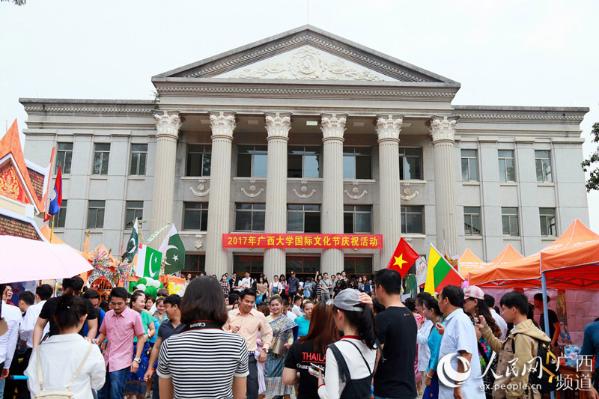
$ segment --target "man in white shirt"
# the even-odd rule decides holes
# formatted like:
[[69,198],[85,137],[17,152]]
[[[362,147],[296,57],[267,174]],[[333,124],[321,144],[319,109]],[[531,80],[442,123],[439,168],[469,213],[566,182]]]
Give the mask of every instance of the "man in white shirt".
[[241,281],[239,285],[240,290],[250,289],[252,288],[252,284],[253,282],[249,272],[246,272],[244,277]]
[[19,329],[22,319],[21,313],[18,307],[11,304],[2,303],[2,318],[6,321],[8,329],[6,333],[0,336],[0,368],[1,372],[0,377],[0,398],[4,397],[3,396],[6,379],[9,375],[9,371],[16,348],[18,339]]
[[[28,308],[19,330],[21,340],[26,341],[29,349],[33,348],[33,343],[32,341],[34,328],[41,311],[47,300],[52,296],[53,290],[52,286],[47,284],[43,284],[37,287],[35,298],[36,303]],[[49,324],[47,324],[44,329],[43,336],[47,334],[49,330]]]
[[498,314],[494,308],[495,304],[495,298],[488,294],[484,294],[484,300],[489,309],[492,316],[495,321],[501,332],[500,340],[506,340],[508,327],[506,322],[501,315]]
[[442,291],[439,298],[439,307],[445,317],[443,334],[439,354],[439,368],[443,365],[444,357],[448,355],[452,356],[450,365],[453,372],[462,373],[465,369],[464,365],[457,359],[458,356],[467,360],[470,364],[471,375],[462,384],[455,387],[446,386],[443,382],[442,376],[439,377],[439,399],[485,399],[485,395],[482,382],[480,362],[478,351],[478,342],[473,322],[464,312],[462,308],[464,301],[464,293],[462,289],[456,286],[446,286]]

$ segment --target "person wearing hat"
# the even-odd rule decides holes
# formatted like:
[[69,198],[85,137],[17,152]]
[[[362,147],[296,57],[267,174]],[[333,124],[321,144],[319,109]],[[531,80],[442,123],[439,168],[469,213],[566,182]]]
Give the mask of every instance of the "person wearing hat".
[[324,377],[321,372],[311,369],[309,371],[318,377],[318,394],[321,399],[345,399],[349,398],[364,399],[369,399],[371,394],[371,384],[376,358],[376,337],[374,327],[374,316],[370,305],[357,289],[346,289],[339,292],[333,301],[333,316],[335,324],[338,330],[343,331],[343,337],[335,343],[329,346],[326,352],[326,373]]

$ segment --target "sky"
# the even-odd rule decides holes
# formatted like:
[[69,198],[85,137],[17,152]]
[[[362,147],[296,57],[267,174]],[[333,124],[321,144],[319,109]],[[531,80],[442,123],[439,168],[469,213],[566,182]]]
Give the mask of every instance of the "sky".
[[[153,99],[154,89],[150,79],[154,75],[308,23],[340,36],[460,82],[462,86],[453,104],[499,105],[585,106],[591,109],[581,125],[585,157],[597,147],[589,140],[592,123],[599,122],[599,54],[597,50],[599,2],[594,0],[582,1],[518,0],[487,1],[319,0],[221,0],[217,1],[113,0],[92,1],[70,0],[27,0],[27,5],[19,7],[7,2],[0,2],[0,127],[4,128],[15,118],[25,127],[26,114],[18,101],[19,97],[134,99]],[[599,232],[599,191],[588,196],[591,227]]]

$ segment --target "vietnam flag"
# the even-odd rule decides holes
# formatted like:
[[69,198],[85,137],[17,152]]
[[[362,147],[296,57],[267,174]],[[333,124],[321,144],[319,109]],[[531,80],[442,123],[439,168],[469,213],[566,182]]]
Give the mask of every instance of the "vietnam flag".
[[404,238],[401,238],[388,264],[387,268],[394,270],[400,273],[401,277],[404,278],[408,273],[410,269],[418,258],[419,254],[414,250]]
[[432,295],[441,291],[445,287],[449,285],[461,286],[464,279],[458,272],[438,251],[431,243],[428,259],[428,265],[425,285],[424,290]]

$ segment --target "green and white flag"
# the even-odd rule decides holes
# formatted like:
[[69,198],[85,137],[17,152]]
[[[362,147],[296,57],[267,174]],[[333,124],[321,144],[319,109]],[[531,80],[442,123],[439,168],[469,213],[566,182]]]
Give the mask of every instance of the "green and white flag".
[[132,230],[131,235],[127,243],[126,251],[122,256],[122,260],[130,263],[133,261],[134,257],[137,252],[139,245],[138,222],[137,217],[134,222]]
[[162,258],[162,253],[155,249],[142,244],[139,247],[139,251],[135,270],[135,274],[139,277],[149,277],[156,280],[159,278],[161,268]]
[[172,274],[183,270],[185,266],[185,248],[180,236],[177,231],[173,223],[166,237],[160,246],[160,250],[165,256],[165,274]]

